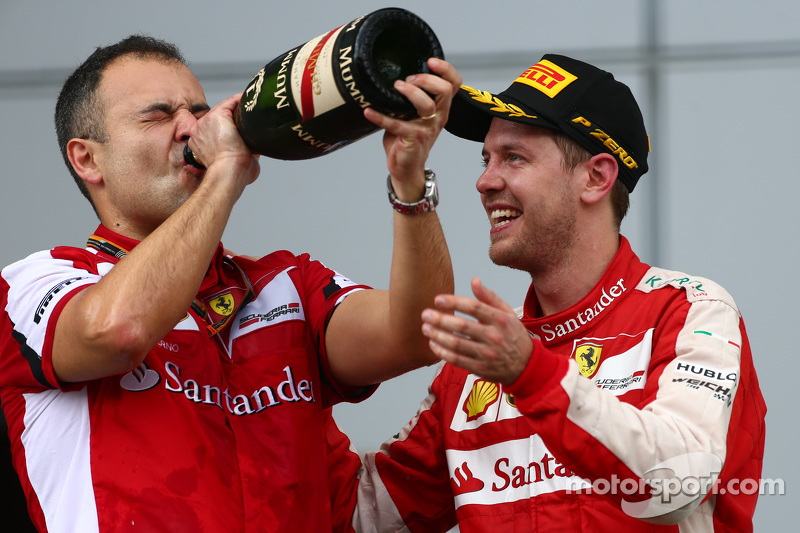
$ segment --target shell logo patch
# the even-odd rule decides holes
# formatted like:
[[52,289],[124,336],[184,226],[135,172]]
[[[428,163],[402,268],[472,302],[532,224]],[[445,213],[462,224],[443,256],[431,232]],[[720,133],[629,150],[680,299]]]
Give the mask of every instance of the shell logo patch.
[[230,292],[227,292],[215,298],[209,302],[209,306],[218,314],[224,316],[230,316],[234,309],[234,299]]
[[566,87],[579,78],[553,63],[547,60],[542,60],[521,74],[515,81],[516,82],[528,85],[540,91],[549,97],[553,98]]
[[575,360],[579,365],[581,374],[586,377],[591,377],[597,369],[600,360],[602,349],[602,345],[593,343],[585,343],[577,347],[575,353]]
[[499,396],[499,386],[494,383],[479,379],[473,385],[472,389],[466,399],[462,408],[467,415],[467,421],[471,421],[476,419],[486,413],[487,408],[495,402]]

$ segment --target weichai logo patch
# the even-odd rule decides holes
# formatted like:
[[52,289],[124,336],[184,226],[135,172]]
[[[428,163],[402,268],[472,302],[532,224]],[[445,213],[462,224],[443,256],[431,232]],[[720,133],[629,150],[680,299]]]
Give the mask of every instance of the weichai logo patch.
[[547,60],[543,60],[522,73],[514,82],[523,83],[537,89],[549,97],[553,98],[558,95],[561,91],[578,78],[569,72],[555,64]]

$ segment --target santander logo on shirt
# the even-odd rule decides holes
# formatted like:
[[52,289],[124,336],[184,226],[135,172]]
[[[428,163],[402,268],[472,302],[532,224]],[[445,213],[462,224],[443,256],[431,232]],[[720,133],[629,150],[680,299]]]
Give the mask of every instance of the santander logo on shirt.
[[[288,364],[283,369],[283,376],[275,377],[273,383],[265,383],[251,391],[232,391],[222,383],[202,383],[196,376],[186,375],[179,364],[167,356],[161,369],[150,368],[144,362],[136,369],[120,378],[120,387],[133,393],[151,389],[163,382],[166,391],[184,396],[186,400],[199,405],[214,405],[234,415],[240,416],[256,414],[273,407],[288,403],[303,402],[314,402],[313,383],[309,377],[297,376],[295,368]],[[287,269],[277,275],[259,292],[258,296],[238,313],[232,325],[228,342],[228,353],[232,352],[234,340],[261,328],[274,326],[289,320],[305,320],[305,314],[296,288],[289,278]],[[173,329],[197,331],[199,335],[206,333],[190,314]],[[158,343],[158,348],[178,355],[182,347],[179,343],[163,340]]]
[[547,448],[537,434],[530,437],[507,441],[473,450],[460,450],[448,449],[446,453],[448,464],[451,470],[451,484],[457,508],[463,505],[491,505],[521,500],[542,494],[568,490],[576,491],[589,488],[591,484],[576,475],[561,463]]
[[[276,384],[264,385],[248,394],[233,394],[229,389],[207,384],[202,384],[193,379],[183,377],[181,368],[176,362],[166,361],[163,369],[165,374],[164,387],[169,392],[181,394],[188,400],[197,404],[214,405],[236,416],[256,414],[266,409],[287,403],[292,403],[301,401],[314,402],[313,385],[309,379],[296,379],[292,366],[288,365],[283,368],[286,379]],[[120,385],[123,389],[133,392],[145,391],[156,387],[161,381],[161,375],[142,362],[137,369],[121,377]]]
[[557,324],[546,323],[541,325],[540,329],[546,341],[551,341],[572,333],[585,326],[600,315],[619,297],[627,290],[624,284],[624,277],[615,284],[610,287],[604,287],[598,299],[594,304],[587,308],[578,312],[574,317]]
[[226,410],[230,413],[238,416],[256,414],[266,409],[286,403],[292,403],[300,401],[314,402],[312,382],[307,379],[296,379],[292,368],[289,364],[283,368],[286,379],[276,384],[262,386],[249,394],[232,394],[227,387],[223,391],[218,387],[211,385],[201,385],[192,379],[184,380],[181,376],[181,369],[177,364],[170,362],[165,362],[165,369],[167,376],[165,383],[165,390],[176,393],[181,393],[189,400],[199,404],[215,405]]

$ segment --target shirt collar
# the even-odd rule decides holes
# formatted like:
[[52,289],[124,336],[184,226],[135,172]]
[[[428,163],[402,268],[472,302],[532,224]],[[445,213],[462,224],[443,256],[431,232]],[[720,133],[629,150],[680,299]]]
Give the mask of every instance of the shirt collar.
[[634,288],[639,279],[648,268],[633,252],[628,241],[624,236],[620,236],[620,246],[612,261],[597,284],[579,301],[563,311],[542,317],[536,318],[539,305],[533,285],[530,286],[524,305],[523,322],[531,333],[541,338],[545,344],[553,344],[579,336],[593,324],[609,315],[613,310]]
[[[197,297],[191,306],[207,323],[209,334],[213,335],[226,327],[237,310],[253,299],[253,291],[245,272],[230,258],[225,257],[223,246],[220,242],[200,285]],[[115,263],[136,247],[141,242],[110,230],[101,224],[87,242],[87,246],[109,257]]]

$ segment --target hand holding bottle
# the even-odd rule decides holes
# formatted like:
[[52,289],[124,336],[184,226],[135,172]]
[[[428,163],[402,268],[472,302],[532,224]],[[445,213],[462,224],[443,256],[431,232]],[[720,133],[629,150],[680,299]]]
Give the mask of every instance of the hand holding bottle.
[[427,63],[431,73],[421,73],[410,76],[405,80],[396,80],[393,87],[411,102],[416,110],[418,118],[403,120],[386,115],[372,108],[365,108],[364,117],[372,123],[385,130],[383,142],[387,155],[387,166],[393,178],[393,186],[400,201],[418,201],[424,188],[423,179],[425,164],[431,149],[448,118],[451,103],[461,84],[461,77],[454,67],[444,60],[432,58]]
[[[392,135],[403,140],[402,158],[389,163],[399,172],[421,173],[427,153],[445,121],[451,98],[458,88],[461,78],[445,61],[429,63],[429,58],[444,58],[441,46],[432,30],[422,19],[405,9],[385,8],[367,14],[277,56],[256,74],[246,88],[240,103],[233,113],[234,122],[242,138],[252,152],[278,159],[295,160],[314,158],[333,152],[384,127],[366,117],[364,109],[381,111],[372,117],[391,116],[397,119],[408,119],[418,116],[431,117],[430,124],[404,127],[397,122],[379,122],[393,128]],[[188,145],[183,155],[187,163],[201,167]],[[448,77],[446,82],[427,72],[437,68]]]
[[234,115],[236,125],[245,142],[254,153],[285,160],[298,160],[318,157],[339,149],[376,131],[376,127],[364,118],[363,109],[370,106],[399,117],[413,115],[413,105],[393,88],[392,82],[426,70],[426,60],[431,57],[444,58],[440,43],[429,26],[412,12],[398,8],[385,8],[367,14],[277,56],[256,74],[245,89],[243,98]]
[[[243,94],[239,93],[224,100],[213,107],[195,123],[186,147],[192,154],[197,153],[202,154],[201,160],[203,168],[209,167],[204,179],[205,183],[220,175],[225,176],[224,181],[233,188],[233,193],[237,199],[246,186],[255,181],[259,174],[260,168],[257,156],[253,156],[236,129],[233,119],[233,114]],[[217,172],[212,172],[211,169],[221,169]]]

